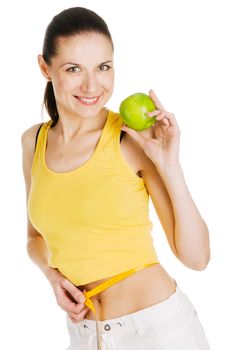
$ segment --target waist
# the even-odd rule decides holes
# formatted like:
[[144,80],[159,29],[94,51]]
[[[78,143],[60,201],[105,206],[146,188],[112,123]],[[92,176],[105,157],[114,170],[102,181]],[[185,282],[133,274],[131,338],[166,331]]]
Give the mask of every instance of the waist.
[[94,320],[95,319],[104,320],[122,316],[139,310],[159,302],[169,296],[175,289],[175,284],[174,279],[170,277],[163,267],[158,263],[148,264],[133,272],[131,271],[131,275],[125,273],[125,278],[119,279],[117,281],[116,276],[102,283],[98,283],[95,287],[91,289],[92,284],[77,287],[81,290],[85,289],[86,302],[85,303],[90,309],[85,318]]
[[93,303],[90,298],[97,295],[100,296],[100,293],[117,283],[122,280],[140,270],[144,269],[144,268],[155,264],[159,262],[155,262],[150,264],[145,264],[136,268],[131,269],[127,271],[121,273],[107,280],[88,291],[84,291],[84,295],[86,299],[85,304],[92,310],[95,315],[96,311]]
[[95,319],[102,320],[110,319],[120,317],[145,308],[158,303],[165,299],[175,291],[175,283],[173,278],[166,271],[161,264],[154,264],[135,273],[120,281],[109,288],[94,296],[91,299],[96,310],[97,317],[90,308],[89,312],[85,316],[86,319],[95,320]]

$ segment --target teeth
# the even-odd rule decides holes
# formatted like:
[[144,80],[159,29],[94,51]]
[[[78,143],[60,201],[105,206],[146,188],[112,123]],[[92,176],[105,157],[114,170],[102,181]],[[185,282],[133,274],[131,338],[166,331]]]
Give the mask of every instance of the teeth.
[[79,97],[79,99],[85,103],[88,103],[86,104],[91,103],[92,103],[96,101],[97,101],[98,97],[89,99],[85,98],[83,98]]

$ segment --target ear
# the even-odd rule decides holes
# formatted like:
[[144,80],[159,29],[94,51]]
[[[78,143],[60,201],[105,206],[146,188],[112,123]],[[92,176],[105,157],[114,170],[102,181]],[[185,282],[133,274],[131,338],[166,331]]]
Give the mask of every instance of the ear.
[[45,61],[42,55],[40,54],[39,53],[38,58],[37,56],[39,66],[42,73],[48,82],[49,81],[51,80],[49,72],[49,67],[47,63]]

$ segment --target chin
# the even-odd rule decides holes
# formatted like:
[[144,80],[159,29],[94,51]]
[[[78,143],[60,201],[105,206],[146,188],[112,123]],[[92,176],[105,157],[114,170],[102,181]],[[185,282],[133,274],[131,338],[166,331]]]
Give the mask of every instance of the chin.
[[89,118],[97,116],[103,109],[106,109],[105,105],[107,102],[107,101],[104,103],[98,104],[95,106],[85,106],[81,108],[75,108],[76,113],[84,117]]
[[94,108],[86,107],[86,108],[76,112],[78,113],[78,114],[82,116],[87,118],[96,117],[101,111],[104,107],[105,106],[101,106]]

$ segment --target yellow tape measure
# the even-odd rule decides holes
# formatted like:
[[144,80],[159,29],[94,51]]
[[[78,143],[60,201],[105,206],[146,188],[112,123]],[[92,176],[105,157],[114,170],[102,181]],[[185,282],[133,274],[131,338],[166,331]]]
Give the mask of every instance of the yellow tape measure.
[[136,268],[131,269],[125,272],[123,272],[113,277],[106,281],[89,291],[84,291],[83,293],[86,299],[84,303],[87,306],[92,310],[95,315],[96,315],[96,311],[93,303],[90,298],[95,295],[108,288],[116,283],[121,280],[134,273],[135,272],[140,270],[148,266],[155,265],[153,264],[157,264],[160,262],[153,262],[155,263],[146,264]]

